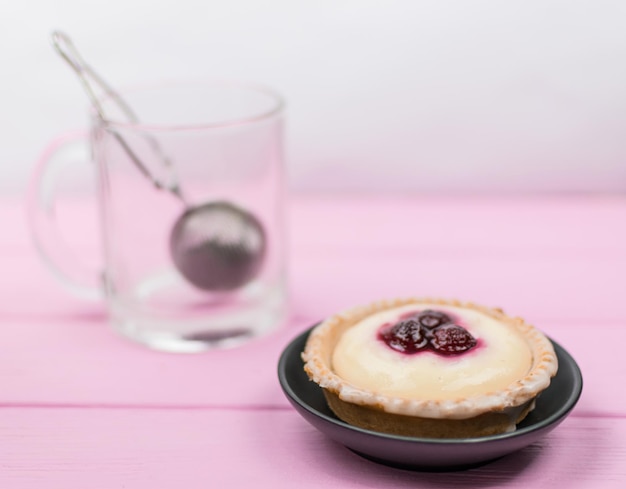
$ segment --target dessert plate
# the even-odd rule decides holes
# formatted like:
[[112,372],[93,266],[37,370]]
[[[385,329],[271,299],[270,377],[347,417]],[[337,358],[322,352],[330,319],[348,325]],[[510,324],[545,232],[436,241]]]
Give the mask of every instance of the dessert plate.
[[580,397],[583,382],[581,372],[574,359],[559,345],[552,340],[559,362],[559,368],[548,389],[544,391],[536,401],[536,407],[518,426],[516,432],[477,438],[442,439],[405,437],[367,430],[350,425],[337,418],[328,407],[321,388],[309,379],[303,369],[303,363],[300,357],[312,327],[294,339],[285,349],[281,355],[278,366],[278,377],[284,393],[293,406],[304,419],[330,438],[366,458],[384,464],[414,470],[458,470],[486,463],[530,445],[557,427],[571,411]]

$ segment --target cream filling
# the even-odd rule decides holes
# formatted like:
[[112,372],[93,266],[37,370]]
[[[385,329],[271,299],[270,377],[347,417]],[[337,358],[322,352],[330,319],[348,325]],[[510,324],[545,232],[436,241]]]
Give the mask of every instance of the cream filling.
[[[513,328],[483,313],[470,309],[437,305],[429,306],[412,304],[377,313],[364,319],[346,331],[338,341],[332,357],[333,371],[354,386],[377,394],[408,399],[427,400],[454,400],[499,391],[525,377],[531,367],[533,359],[530,347],[522,335]],[[469,331],[478,341],[478,346],[459,355],[443,356],[431,351],[423,351],[410,355],[397,352],[376,337],[379,329],[384,323],[395,323],[402,314],[431,308],[447,312],[459,320],[459,324]]]

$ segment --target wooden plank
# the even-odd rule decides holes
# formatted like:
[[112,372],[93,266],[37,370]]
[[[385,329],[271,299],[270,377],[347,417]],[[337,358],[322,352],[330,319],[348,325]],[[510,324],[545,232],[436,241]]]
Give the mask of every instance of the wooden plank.
[[586,418],[570,417],[544,439],[521,451],[479,468],[453,473],[420,473],[391,468],[368,461],[323,436],[291,410],[191,410],[5,409],[0,410],[0,488],[23,489],[47,487],[80,487],[84,489],[110,487],[130,487],[134,489],[164,487],[204,488],[209,487],[298,487],[307,488],[330,487],[346,488],[371,487],[465,487],[552,488],[557,483],[560,487],[622,489],[626,483],[625,447],[626,419]]
[[408,296],[452,297],[500,307],[512,314],[528,317],[532,320],[564,320],[604,322],[626,319],[626,311],[616,305],[622,302],[622,277],[626,276],[626,256],[608,260],[595,258],[585,259],[524,258],[502,259],[485,256],[479,258],[465,256],[460,249],[459,255],[442,258],[423,256],[416,252],[402,253],[390,250],[383,255],[355,250],[349,253],[309,255],[305,253],[294,253],[294,262],[292,267],[294,308],[300,315],[324,317],[338,310],[379,299]]
[[[287,214],[293,242],[296,246],[319,245],[326,246],[379,247],[389,245],[430,248],[448,247],[458,243],[469,249],[481,249],[486,247],[535,250],[539,252],[553,252],[565,248],[584,252],[597,250],[622,252],[626,243],[626,230],[617,224],[626,216],[626,198],[622,195],[534,196],[508,197],[504,196],[468,197],[413,195],[390,196],[377,194],[319,195],[294,194],[290,198]],[[80,247],[98,245],[97,212],[90,198],[71,198],[61,200],[56,210],[62,231],[70,243]],[[25,221],[24,203],[11,198],[0,199],[0,219],[8,231],[0,236],[2,245],[17,248],[30,244],[30,233]]]
[[[292,338],[314,323],[314,319],[296,318],[285,328],[271,335],[236,349],[212,352],[204,355],[179,356],[153,352],[120,339],[103,324],[80,321],[41,322],[25,322],[5,325],[0,331],[0,343],[12,346],[5,349],[0,359],[0,405],[162,406],[215,407],[288,407],[287,402],[278,384],[276,369],[279,355]],[[601,330],[596,323],[543,321],[536,324],[569,351],[583,371],[584,390],[576,410],[582,414],[607,416],[626,415],[626,397],[616,392],[615,386],[621,385],[626,375],[626,363],[622,361],[622,352],[626,339],[625,323],[601,323]]]
[[[295,314],[313,317],[323,317],[343,308],[381,298],[411,295],[424,295],[460,298],[502,307],[514,314],[529,315],[542,319],[568,319],[600,321],[626,319],[624,309],[615,306],[622,300],[622,277],[626,275],[626,247],[623,257],[592,256],[582,257],[491,257],[486,249],[481,256],[469,256],[461,249],[454,255],[442,257],[423,254],[416,250],[329,250],[293,249],[290,267],[292,301]],[[17,256],[5,264],[0,286],[3,301],[0,307],[0,320],[10,321],[31,320],[61,320],[104,319],[106,312],[102,303],[84,301],[70,295],[43,269],[34,256]]]
[[57,404],[111,405],[210,406],[285,406],[286,402],[278,386],[276,370],[279,355],[288,342],[311,323],[293,320],[289,327],[235,349],[214,351],[203,355],[175,355],[152,351],[121,338],[102,322],[72,321],[29,322],[9,323],[0,329],[0,341],[12,347],[4,351],[0,359],[0,405]]
[[[626,273],[626,228],[615,225],[626,217],[626,199],[617,197],[565,199],[501,199],[371,198],[329,199],[297,197],[290,208],[292,289],[298,315],[323,316],[349,305],[388,296],[420,294],[461,297],[543,317],[562,318],[568,313],[577,317],[615,319],[624,315],[614,305],[621,300],[621,279]],[[102,304],[88,304],[70,296],[56,283],[37,257],[24,222],[24,211],[13,201],[0,203],[0,218],[4,218],[5,231],[0,237],[0,245],[10,260],[5,260],[0,278],[0,320],[95,317],[104,315]],[[67,209],[69,241],[77,243],[77,253],[89,261],[97,255],[97,233],[83,230],[86,223],[93,227],[92,208],[75,203]],[[330,285],[338,292],[328,294]]]
[[292,238],[296,247],[316,246],[329,248],[374,249],[393,247],[404,249],[417,249],[442,255],[461,247],[471,253],[482,254],[486,248],[505,255],[511,252],[524,252],[530,255],[555,256],[572,253],[597,255],[601,252],[622,255],[626,246],[626,230],[617,224],[626,217],[626,197],[619,195],[606,195],[557,197],[520,196],[516,197],[480,197],[422,196],[348,195],[344,197],[296,196],[290,207]]

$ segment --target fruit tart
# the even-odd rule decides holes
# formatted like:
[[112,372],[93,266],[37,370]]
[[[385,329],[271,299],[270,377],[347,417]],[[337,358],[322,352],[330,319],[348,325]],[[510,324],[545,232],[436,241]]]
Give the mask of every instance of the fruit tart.
[[533,409],[537,398],[549,385],[558,368],[557,359],[551,342],[538,330],[520,318],[506,316],[502,310],[453,300],[411,298],[401,300],[383,301],[337,314],[324,321],[311,332],[302,355],[308,377],[321,386],[330,409],[342,420],[352,425],[371,430],[413,437],[451,438],[480,437],[513,431],[518,423]]

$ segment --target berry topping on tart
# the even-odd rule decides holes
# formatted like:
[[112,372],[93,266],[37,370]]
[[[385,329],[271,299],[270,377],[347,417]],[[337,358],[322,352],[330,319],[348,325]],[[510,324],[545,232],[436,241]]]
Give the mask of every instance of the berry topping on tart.
[[379,333],[379,337],[391,348],[402,353],[412,354],[423,349],[428,346],[429,338],[426,329],[415,319],[408,319],[400,321],[394,325],[385,325]]
[[384,324],[378,333],[378,338],[384,342],[391,348],[396,351],[407,354],[413,354],[420,351],[429,350],[442,355],[453,355],[463,353],[477,346],[477,340],[462,326],[453,323],[451,318],[443,312],[429,309],[421,312],[413,313],[409,316],[403,315],[401,320],[394,324]]
[[422,326],[432,329],[441,325],[452,322],[451,318],[447,315],[442,312],[429,309],[418,313],[416,317]]
[[434,351],[438,353],[448,355],[462,353],[476,346],[477,342],[475,338],[465,329],[457,325],[451,324],[445,324],[433,330],[430,344]]

